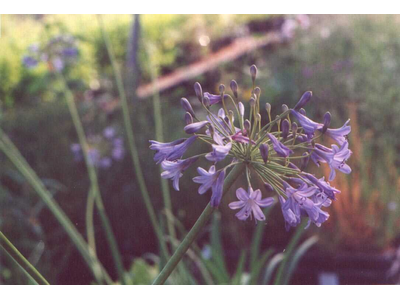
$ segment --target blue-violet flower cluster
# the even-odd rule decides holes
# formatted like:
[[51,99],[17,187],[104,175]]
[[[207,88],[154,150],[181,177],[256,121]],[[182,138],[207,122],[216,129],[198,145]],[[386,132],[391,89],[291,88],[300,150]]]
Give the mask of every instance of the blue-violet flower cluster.
[[[351,169],[347,162],[352,153],[349,149],[347,137],[351,130],[348,120],[341,128],[330,128],[331,114],[327,111],[320,124],[307,117],[304,107],[312,98],[312,92],[305,92],[292,110],[282,104],[283,112],[272,119],[271,114],[271,104],[265,103],[265,110],[261,108],[261,89],[254,86],[258,68],[254,65],[250,69],[253,85],[247,116],[244,103],[239,100],[237,81],[231,80],[230,87],[233,95],[226,93],[224,84],[219,86],[219,94],[204,93],[200,84],[196,82],[194,86],[195,93],[206,114],[205,118],[201,120],[202,113],[196,112],[186,98],[181,98],[181,105],[185,111],[185,124],[184,130],[190,137],[166,143],[150,140],[150,149],[157,151],[153,159],[165,169],[161,176],[172,180],[174,189],[179,191],[179,181],[186,169],[190,168],[201,156],[210,163],[208,170],[201,167],[197,167],[198,175],[192,180],[199,184],[198,193],[203,194],[211,190],[210,205],[217,208],[221,202],[225,177],[231,167],[240,164],[245,164],[244,175],[247,180],[247,188],[239,187],[236,192],[237,201],[230,201],[229,208],[237,210],[236,217],[240,220],[254,219],[256,221],[264,221],[265,217],[261,208],[271,205],[279,200],[287,230],[300,224],[303,217],[308,218],[308,226],[312,223],[319,227],[330,217],[323,209],[330,206],[340,191],[329,184],[335,177],[338,171],[349,175]],[[330,173],[328,180],[313,175],[304,171],[311,160],[319,167],[321,163],[329,165]],[[186,152],[194,143],[203,142],[209,145],[209,152],[183,158]],[[277,197],[263,197],[260,189],[253,190],[252,180],[257,176],[264,184],[266,192],[275,192]],[[316,141],[323,135],[332,139],[335,143],[328,147]]]

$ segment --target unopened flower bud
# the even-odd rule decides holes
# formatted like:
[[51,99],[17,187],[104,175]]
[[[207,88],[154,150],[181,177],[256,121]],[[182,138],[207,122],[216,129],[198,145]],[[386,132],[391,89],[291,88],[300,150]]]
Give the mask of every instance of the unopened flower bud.
[[233,79],[230,83],[230,87],[236,99],[238,96],[238,85],[236,81],[234,80]]
[[292,169],[297,170],[295,171],[300,171],[300,169],[294,164],[290,162],[289,162],[288,166]]
[[265,164],[268,160],[269,148],[267,144],[261,144],[259,149],[260,151],[261,156]]
[[298,126],[296,122],[293,122],[291,125],[291,130],[293,134],[294,135],[296,135],[297,134]]
[[310,156],[308,152],[304,152],[303,155],[303,157],[301,159],[301,164],[300,169],[301,171],[305,170],[305,169],[307,166],[309,162],[310,158]]
[[282,111],[285,112],[290,109],[288,107],[286,104],[283,104],[282,107]]
[[203,101],[203,95],[202,88],[200,84],[201,83],[196,82],[194,85],[194,88],[196,95],[198,98],[201,104]]
[[253,97],[251,98],[250,98],[249,102],[250,106],[254,107],[256,103],[256,101]]
[[261,114],[257,113],[256,115],[258,123],[259,122],[261,122]]
[[220,84],[219,86],[219,90],[220,94],[224,93],[225,91],[225,85],[224,84]]
[[240,115],[243,117],[244,115],[245,110],[244,106],[242,102],[239,102],[238,105]]
[[250,121],[246,119],[244,123],[244,127],[247,132],[249,133],[251,130],[251,125]]
[[189,113],[193,116],[195,116],[193,109],[189,101],[185,98],[181,98],[180,103],[184,110]]
[[259,87],[256,87],[253,92],[259,100],[260,97],[261,91],[261,89]]
[[273,186],[267,183],[264,183],[264,186],[268,192],[270,192],[274,191],[274,188],[272,187]]
[[184,117],[186,125],[192,124],[193,123],[193,119],[192,115],[188,112],[186,112]]
[[270,103],[266,103],[265,106],[265,108],[268,113],[269,115],[271,111],[271,104]]
[[312,96],[312,92],[310,91],[308,91],[304,93],[296,105],[295,104],[294,110],[298,110],[306,105],[310,100]]
[[286,139],[289,133],[289,129],[290,125],[288,120],[286,119],[284,119],[281,124],[281,128],[282,134],[283,139]]
[[323,119],[324,119],[324,123],[323,123],[324,125],[322,129],[322,133],[324,134],[327,130],[330,125],[331,120],[331,116],[330,112],[326,112]]
[[252,78],[253,84],[254,84],[257,74],[257,67],[253,64],[250,68],[250,73]]
[[304,108],[301,108],[299,111],[301,114],[305,116],[306,114],[306,112]]

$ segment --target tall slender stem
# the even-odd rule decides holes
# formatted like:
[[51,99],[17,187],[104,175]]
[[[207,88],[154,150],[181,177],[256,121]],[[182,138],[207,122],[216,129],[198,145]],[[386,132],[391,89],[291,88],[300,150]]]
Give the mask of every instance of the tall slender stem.
[[84,131],[74,99],[72,92],[69,88],[65,79],[61,73],[57,73],[59,79],[63,86],[63,90],[66,98],[66,100],[78,137],[81,146],[89,177],[92,187],[96,196],[96,206],[99,212],[101,221],[106,234],[106,236],[115,264],[116,269],[119,277],[122,282],[125,282],[124,275],[124,269],[117,242],[111,227],[110,222],[106,213],[100,192],[96,170],[92,163],[91,163],[88,155],[89,151],[89,148]]
[[[153,283],[155,285],[164,284],[170,275],[194,241],[201,230],[206,224],[209,220],[213,213],[216,208],[210,207],[212,205],[208,204],[198,219],[177,249]],[[234,167],[228,175],[225,180],[223,190],[223,197],[227,193],[230,188],[243,171],[245,164],[239,164]]]
[[17,262],[19,266],[31,276],[38,284],[45,285],[49,285],[49,283],[31,263],[21,254],[18,250],[7,238],[0,230],[0,246]]
[[100,27],[107,50],[109,56],[111,61],[116,82],[121,103],[123,114],[124,124],[128,140],[128,144],[140,190],[152,225],[155,232],[160,243],[162,252],[166,258],[168,255],[168,251],[163,233],[159,224],[147,189],[144,177],[140,163],[139,155],[137,149],[134,136],[132,123],[130,117],[128,104],[123,84],[123,82],[114,53],[110,40],[106,31],[105,31],[101,16],[98,16]]
[[13,163],[16,167],[32,186],[65,230],[92,271],[98,283],[102,283],[104,279],[108,283],[112,282],[109,276],[97,257],[93,255],[93,253],[89,251],[89,247],[68,217],[53,198],[50,192],[48,192],[36,174],[29,165],[12,142],[0,128],[0,148]]

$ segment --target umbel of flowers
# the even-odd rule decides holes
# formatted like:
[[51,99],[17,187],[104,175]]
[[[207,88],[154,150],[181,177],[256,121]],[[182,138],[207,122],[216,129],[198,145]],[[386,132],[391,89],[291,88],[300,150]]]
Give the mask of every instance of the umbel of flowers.
[[[218,207],[221,201],[225,176],[228,169],[238,164],[245,164],[244,175],[247,180],[247,186],[238,188],[236,192],[237,200],[229,202],[229,208],[237,210],[236,217],[241,221],[252,217],[257,221],[264,221],[265,217],[261,208],[274,204],[274,197],[263,198],[261,189],[253,190],[251,179],[258,175],[267,191],[276,193],[280,203],[287,230],[298,225],[303,217],[308,218],[307,228],[312,222],[318,227],[330,217],[323,209],[330,206],[339,190],[328,184],[335,178],[337,170],[348,175],[352,170],[346,162],[352,153],[348,146],[347,137],[351,130],[349,120],[340,128],[330,129],[331,115],[328,111],[320,124],[307,117],[303,107],[311,100],[312,92],[308,91],[304,93],[296,105],[290,110],[287,105],[282,105],[283,111],[273,119],[269,102],[261,106],[261,89],[255,86],[257,69],[254,64],[250,69],[253,86],[247,115],[244,104],[238,99],[238,85],[233,79],[230,84],[232,96],[227,93],[224,85],[220,85],[218,95],[203,92],[201,85],[196,82],[194,88],[197,97],[207,114],[206,120],[199,120],[187,98],[181,98],[181,104],[185,112],[185,132],[192,136],[167,143],[150,140],[150,149],[157,151],[153,159],[164,169],[160,177],[171,179],[175,190],[179,191],[179,181],[185,170],[192,166],[199,158],[203,158],[210,163],[208,170],[198,166],[198,175],[192,180],[199,185],[198,194],[203,194],[211,189],[211,206]],[[330,174],[328,180],[313,175],[304,171],[310,160],[318,166],[322,163],[330,166]],[[196,155],[192,157],[184,157],[188,148],[199,141],[209,144],[210,152]],[[329,147],[321,144],[317,141],[324,134],[337,142]],[[266,109],[267,120],[263,122],[261,115],[261,108]],[[227,110],[228,105],[235,110]]]

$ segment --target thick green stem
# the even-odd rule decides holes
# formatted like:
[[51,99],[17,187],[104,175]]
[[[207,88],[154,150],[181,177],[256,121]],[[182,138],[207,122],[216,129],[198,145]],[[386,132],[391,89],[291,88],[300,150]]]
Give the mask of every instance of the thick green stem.
[[128,140],[128,144],[134,167],[139,186],[150,220],[161,246],[162,253],[168,258],[168,251],[163,233],[159,224],[147,189],[143,173],[141,168],[140,161],[135,141],[132,123],[130,118],[128,104],[123,84],[123,82],[114,53],[110,40],[102,22],[101,16],[99,16],[99,21],[100,27],[107,50],[109,56],[111,61],[120,99],[123,113],[124,125]]
[[72,223],[68,217],[53,198],[50,192],[47,191],[43,184],[12,142],[0,128],[0,148],[13,163],[16,167],[32,186],[65,230],[92,271],[98,283],[102,283],[104,279],[108,283],[112,282],[109,276],[104,268],[98,260],[89,249],[89,248],[83,238]]
[[65,80],[61,73],[58,73],[58,77],[63,85],[63,89],[68,107],[75,127],[82,150],[92,188],[96,196],[96,206],[99,212],[100,217],[115,264],[119,278],[124,282],[124,269],[117,242],[111,227],[110,222],[104,208],[103,201],[101,197],[98,181],[96,170],[94,166],[90,161],[88,154],[89,152],[89,148],[84,131],[74,99],[74,97]]
[[19,266],[31,276],[38,284],[43,285],[49,285],[49,283],[39,272],[18,250],[7,238],[0,230],[0,246],[17,262]]
[[[211,207],[209,203],[196,222],[182,242],[178,247],[175,252],[165,266],[153,283],[155,285],[164,284],[170,275],[194,241],[201,230],[206,224],[209,220],[213,213],[216,208]],[[245,164],[239,164],[234,167],[225,179],[223,191],[223,198],[225,195],[233,184],[243,171]]]

